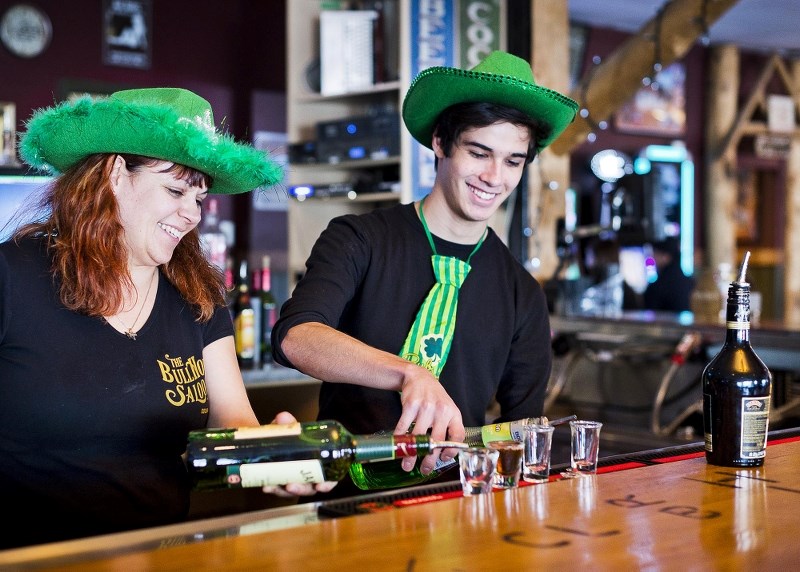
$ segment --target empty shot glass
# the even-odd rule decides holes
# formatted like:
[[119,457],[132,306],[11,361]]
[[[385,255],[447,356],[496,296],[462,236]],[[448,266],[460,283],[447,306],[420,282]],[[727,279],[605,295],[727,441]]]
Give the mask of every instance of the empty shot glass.
[[493,481],[496,471],[499,451],[488,448],[472,447],[459,451],[460,479],[464,496],[468,496],[492,492]]
[[599,450],[600,431],[602,426],[602,422],[592,421],[576,420],[570,422],[571,434],[571,471],[574,476],[588,475],[595,474],[597,469]]
[[488,446],[498,451],[499,455],[497,465],[497,469],[494,478],[494,487],[502,489],[514,488],[518,487],[523,457],[523,443],[518,441],[495,441],[489,443]]
[[552,439],[554,429],[553,425],[531,424],[523,426],[523,443],[524,447],[523,456],[522,477],[524,481],[534,483],[543,483],[548,481],[550,472]]

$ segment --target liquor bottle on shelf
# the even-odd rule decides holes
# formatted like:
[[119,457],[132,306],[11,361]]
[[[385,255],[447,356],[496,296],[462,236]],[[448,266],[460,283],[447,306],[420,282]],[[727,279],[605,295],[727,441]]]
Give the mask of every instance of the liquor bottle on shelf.
[[262,351],[262,347],[260,339],[260,333],[262,330],[262,311],[260,298],[262,289],[261,284],[261,274],[260,270],[255,270],[252,274],[252,283],[250,300],[254,316],[253,324],[254,328],[254,368],[260,368],[263,362]]
[[337,481],[344,477],[353,462],[368,462],[408,456],[424,456],[435,448],[448,447],[466,448],[464,443],[431,440],[427,435],[354,436],[338,422],[328,420],[315,422],[299,422],[283,425],[265,425],[260,427],[211,429],[191,431],[188,438],[187,459],[193,486],[197,491],[224,488],[257,487],[295,483],[319,483],[325,481]]
[[226,256],[226,261],[224,273],[224,280],[226,296],[226,304],[233,320],[233,307],[236,297],[237,292],[234,275],[234,262],[232,257],[230,254]]
[[205,256],[207,260],[222,272],[226,270],[227,246],[226,236],[220,228],[219,209],[218,199],[212,197],[207,200],[205,209],[202,218],[202,223],[200,231],[200,241]]
[[[404,471],[399,462],[391,461],[370,463],[366,464],[355,463],[351,465],[349,471],[352,480],[357,487],[363,490],[372,490],[403,487],[421,484],[436,478],[449,469],[455,467],[457,463],[456,459],[444,462],[438,459],[432,472],[426,475],[421,473],[419,460],[411,471]],[[464,442],[471,447],[482,447],[493,441],[511,440],[522,441],[522,429],[524,425],[533,424],[545,424],[558,425],[576,419],[575,414],[549,422],[547,417],[526,418],[514,421],[492,424],[479,427],[465,427],[465,437]]]
[[235,298],[232,307],[235,348],[240,369],[245,370],[253,369],[255,365],[255,316],[252,304],[246,260],[242,260],[239,267],[239,275]]
[[732,467],[757,467],[763,465],[765,457],[770,405],[771,373],[751,347],[749,336],[750,324],[750,284],[746,282],[746,272],[750,254],[749,250],[745,255],[737,279],[731,283],[728,290],[726,308],[726,339],[718,354],[708,363],[702,374],[703,400],[703,416],[706,460],[709,464]]
[[271,335],[273,327],[277,319],[277,304],[276,299],[272,291],[271,268],[271,260],[270,256],[263,256],[262,260],[261,275],[261,289],[259,294],[261,310],[261,327],[259,335],[259,340],[261,345],[260,350],[263,365],[267,365],[272,363],[272,356]]

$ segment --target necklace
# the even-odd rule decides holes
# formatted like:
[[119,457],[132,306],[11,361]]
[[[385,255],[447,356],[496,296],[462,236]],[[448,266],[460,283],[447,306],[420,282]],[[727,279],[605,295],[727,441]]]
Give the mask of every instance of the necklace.
[[147,302],[154,281],[158,271],[156,270],[153,275],[148,286],[144,300],[139,310],[133,323],[130,327],[127,327],[118,316],[114,316],[117,322],[125,329],[124,333],[130,340],[137,340],[137,333],[133,331],[142,313],[143,309]]

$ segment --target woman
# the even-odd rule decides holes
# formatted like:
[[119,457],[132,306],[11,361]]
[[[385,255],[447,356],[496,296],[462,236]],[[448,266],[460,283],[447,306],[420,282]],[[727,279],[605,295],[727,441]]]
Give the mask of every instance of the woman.
[[[238,193],[278,182],[281,169],[257,150],[216,131],[209,103],[193,93],[180,88],[126,90],[98,100],[84,99],[35,112],[19,145],[22,157],[34,167],[62,172],[42,199],[43,217],[18,229],[10,241],[0,245],[0,447],[0,507],[20,506],[11,535],[1,535],[0,547],[18,546],[178,522],[188,514],[190,485],[183,458],[188,431],[196,428],[258,425],[236,362],[230,315],[225,305],[223,277],[202,257],[197,228],[208,193]],[[278,495],[315,493],[310,485],[264,490]],[[294,417],[284,412],[275,421],[290,422]],[[329,491],[331,482],[317,487]]]

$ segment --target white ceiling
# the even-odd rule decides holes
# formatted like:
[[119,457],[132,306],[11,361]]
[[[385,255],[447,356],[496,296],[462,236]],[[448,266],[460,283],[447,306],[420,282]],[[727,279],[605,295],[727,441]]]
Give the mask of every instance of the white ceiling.
[[[712,44],[732,43],[747,51],[766,52],[778,52],[785,56],[800,57],[800,0],[740,0],[709,28],[709,38]],[[575,23],[636,33],[642,26],[655,17],[662,5],[667,4],[670,0],[568,0],[570,19]]]

